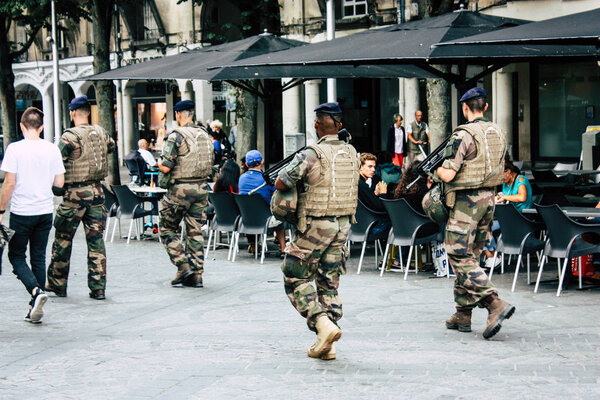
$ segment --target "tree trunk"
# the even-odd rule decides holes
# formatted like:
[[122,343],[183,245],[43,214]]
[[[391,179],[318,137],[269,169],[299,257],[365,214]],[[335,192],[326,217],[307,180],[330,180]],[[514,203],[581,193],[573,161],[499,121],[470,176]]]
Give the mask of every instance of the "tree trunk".
[[[428,110],[428,122],[430,131],[431,145],[431,150],[435,149],[451,132],[451,112],[450,87],[447,81],[441,78],[427,79],[426,87]],[[435,66],[441,70],[446,71],[448,67],[442,66]]]
[[[110,70],[110,42],[113,17],[113,1],[94,0],[91,6],[91,11],[94,41],[93,61],[94,73],[96,74]],[[96,81],[94,84],[96,95],[96,100],[98,107],[99,124],[107,131],[117,144],[117,138],[115,133],[114,86],[112,81]],[[115,151],[109,155],[109,174],[107,178],[107,183],[116,185],[120,184],[120,179],[118,159],[118,150]]]
[[[257,109],[257,96],[245,90],[236,89],[236,118],[237,122],[236,151],[238,155],[238,159],[242,159],[249,150],[257,148],[257,131],[256,127]],[[256,85],[253,81],[252,86]]]
[[14,83],[14,74],[12,68],[12,60],[10,54],[10,50],[7,36],[3,34],[4,30],[2,25],[0,35],[0,97],[2,128],[3,136],[4,140],[3,144],[5,149],[12,142],[17,140],[16,117],[16,101]]

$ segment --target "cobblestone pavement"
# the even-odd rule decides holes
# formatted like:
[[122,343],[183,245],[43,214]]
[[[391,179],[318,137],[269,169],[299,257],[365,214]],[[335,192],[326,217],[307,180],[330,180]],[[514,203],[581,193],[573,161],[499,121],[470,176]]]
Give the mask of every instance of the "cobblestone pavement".
[[406,282],[399,274],[389,273],[380,278],[370,254],[360,275],[356,275],[357,255],[350,260],[348,275],[342,278],[340,293],[344,303],[343,336],[337,346],[338,359],[331,362],[307,358],[306,350],[315,340],[284,294],[278,258],[269,257],[262,266],[243,250],[234,264],[226,260],[227,250],[219,250],[207,259],[203,289],[171,288],[169,282],[175,273],[161,244],[155,241],[130,242],[118,239],[107,245],[108,262],[107,301],[89,300],[86,282],[84,238],[81,227],[75,239],[67,298],[49,297],[43,324],[33,325],[23,322],[29,300],[20,282],[16,280],[4,255],[4,273],[0,278],[0,399],[266,399],[277,398],[382,399],[599,399],[600,390],[600,303],[598,290],[566,290],[561,298],[555,297],[555,285],[547,285],[535,296],[522,275],[515,294],[509,291],[512,274],[494,276],[502,297],[517,306],[517,312],[491,341],[481,339],[487,312],[475,309],[472,333],[460,333],[445,329],[444,320],[453,312],[451,280],[411,274]]

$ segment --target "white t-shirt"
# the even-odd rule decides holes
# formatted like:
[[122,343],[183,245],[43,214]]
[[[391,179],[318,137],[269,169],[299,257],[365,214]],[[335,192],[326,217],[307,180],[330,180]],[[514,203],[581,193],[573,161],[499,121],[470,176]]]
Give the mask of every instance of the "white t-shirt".
[[61,154],[57,146],[52,143],[42,139],[36,140],[24,139],[11,143],[7,148],[0,169],[4,172],[16,173],[16,183],[11,200],[11,213],[24,216],[48,214],[54,212],[52,185],[56,176],[65,172]]
[[156,161],[154,157],[148,150],[142,149],[138,149],[138,151],[146,163],[147,164],[151,167],[155,166],[156,165]]

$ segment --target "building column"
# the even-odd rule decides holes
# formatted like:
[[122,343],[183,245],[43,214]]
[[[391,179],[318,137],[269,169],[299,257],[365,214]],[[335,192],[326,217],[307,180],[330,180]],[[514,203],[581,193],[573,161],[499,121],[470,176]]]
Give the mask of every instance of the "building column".
[[212,85],[210,82],[201,80],[193,80],[192,83],[194,91],[195,99],[196,112],[197,120],[200,121],[205,122],[213,119],[213,96]]
[[[173,95],[172,87],[171,90],[168,90],[165,98],[166,106],[167,112],[166,110],[167,118],[166,116],[167,128],[167,133],[171,131],[174,124],[175,118],[173,110],[174,103],[173,102],[173,98],[172,93]],[[169,84],[167,87],[171,87]]]
[[403,115],[404,119],[404,126],[414,121],[414,116],[416,111],[419,110],[419,95],[418,78],[405,78],[404,81],[404,111]]
[[188,85],[189,80],[177,80],[177,82],[181,96],[181,100],[193,100],[194,98],[194,94],[192,89],[192,85]]
[[53,94],[51,89],[47,89],[42,95],[42,105],[44,116],[43,122],[44,126],[44,139],[53,142],[54,140],[54,109]]
[[122,164],[124,160],[125,153],[124,152],[124,127],[123,114],[124,116],[123,107],[123,81],[118,80],[113,82],[116,87],[116,103],[117,107],[116,120],[117,140],[118,156],[119,162]]
[[256,140],[257,146],[257,150],[262,154],[264,159],[266,157],[265,146],[266,145],[265,141],[265,103],[263,99],[259,96],[257,96],[257,101],[256,124],[256,133],[257,137]]
[[[288,155],[288,144],[285,135],[293,135],[301,132],[302,128],[300,125],[300,88],[296,86],[282,92],[282,123],[284,138],[284,156]],[[282,79],[282,86],[289,81],[286,79]],[[289,149],[295,152],[296,149]]]
[[[505,68],[493,73],[494,108],[494,120],[505,133],[508,146],[512,146],[513,113],[512,78],[512,71]],[[511,149],[510,156],[514,159],[516,149]]]
[[133,149],[137,149],[137,136],[134,131],[134,125],[135,123],[133,109],[133,97],[135,92],[134,88],[125,87],[123,91],[123,154],[126,155]]
[[314,110],[319,104],[319,86],[322,80],[309,80],[304,83],[305,93],[305,122],[306,144],[311,144],[316,142],[319,139],[314,126]]

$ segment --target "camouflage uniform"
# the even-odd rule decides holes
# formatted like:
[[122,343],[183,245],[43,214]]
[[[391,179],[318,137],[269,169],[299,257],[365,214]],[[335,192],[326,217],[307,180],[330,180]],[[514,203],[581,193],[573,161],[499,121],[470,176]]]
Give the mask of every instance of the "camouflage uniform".
[[[65,184],[66,189],[62,202],[57,209],[54,221],[55,233],[55,239],[53,243],[51,260],[47,273],[49,287],[66,293],[72,246],[72,241],[80,221],[83,222],[88,250],[88,286],[92,291],[105,290],[106,282],[106,256],[103,235],[105,227],[107,210],[104,205],[104,195],[101,183],[97,182],[85,182],[78,184]],[[82,151],[81,144],[76,136],[67,131],[61,136],[58,145],[66,165],[73,159],[80,158]],[[108,144],[107,153],[115,151],[115,144],[111,137],[107,137]]]
[[[348,251],[345,245],[349,233],[351,222],[351,216],[336,217],[332,216],[319,217],[309,216],[306,219],[306,226],[301,222],[291,242],[287,245],[285,259],[281,267],[284,275],[284,285],[286,293],[292,304],[302,316],[306,318],[309,329],[316,332],[315,323],[320,314],[325,313],[335,324],[343,316],[342,304],[338,295],[339,277],[347,272],[345,263]],[[306,149],[298,154],[294,159],[279,175],[281,181],[287,188],[293,188],[297,182],[306,177],[310,171],[321,166],[317,153],[311,149]],[[314,279],[316,286],[316,292],[311,283]]]
[[[188,266],[201,278],[203,271],[204,261],[202,225],[204,217],[204,211],[208,203],[208,193],[210,189],[206,183],[206,179],[191,178],[178,181],[169,187],[168,192],[162,199],[162,208],[160,212],[160,220],[161,226],[160,235],[172,263],[180,269]],[[188,145],[179,133],[172,132],[166,137],[162,155],[162,165],[172,169],[176,165],[178,156],[189,151]],[[185,247],[177,232],[183,219],[185,223],[186,235]],[[193,127],[192,123],[186,126]]]
[[[497,291],[479,264],[479,259],[484,247],[491,240],[491,227],[495,205],[494,197],[495,193],[493,186],[452,192],[452,198],[447,197],[447,203],[450,208],[444,244],[447,252],[450,264],[456,276],[454,288],[454,297],[457,308],[471,309],[476,306],[483,307],[480,301],[491,294],[497,295]],[[458,172],[465,161],[473,160],[477,154],[477,146],[472,136],[464,130],[454,131],[454,137],[448,144],[453,147],[451,152],[452,156],[444,161],[442,166]]]

